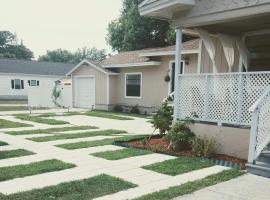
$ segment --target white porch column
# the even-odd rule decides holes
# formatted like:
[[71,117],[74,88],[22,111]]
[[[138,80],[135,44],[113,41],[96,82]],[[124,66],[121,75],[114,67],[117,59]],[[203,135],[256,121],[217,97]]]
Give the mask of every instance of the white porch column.
[[179,97],[180,95],[179,78],[181,63],[181,58],[182,40],[182,30],[181,28],[177,28],[176,31],[176,39],[175,64],[175,85],[174,90],[175,88],[174,97],[174,120],[177,120],[179,117]]

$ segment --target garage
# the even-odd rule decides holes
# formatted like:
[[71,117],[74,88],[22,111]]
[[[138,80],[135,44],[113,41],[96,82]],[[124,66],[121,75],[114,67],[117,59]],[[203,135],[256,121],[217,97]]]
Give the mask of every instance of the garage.
[[95,80],[94,76],[92,77],[75,77],[75,107],[84,108],[94,108],[95,106]]

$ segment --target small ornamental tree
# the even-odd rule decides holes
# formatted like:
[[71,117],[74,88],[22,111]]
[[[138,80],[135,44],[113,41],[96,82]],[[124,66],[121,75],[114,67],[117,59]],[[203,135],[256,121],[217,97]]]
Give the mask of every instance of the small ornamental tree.
[[173,109],[172,107],[168,105],[168,101],[165,101],[161,106],[156,115],[154,115],[153,120],[150,122],[152,123],[155,130],[159,129],[159,133],[162,135],[166,134],[166,132],[170,130],[172,123],[173,119],[172,114],[173,116]]

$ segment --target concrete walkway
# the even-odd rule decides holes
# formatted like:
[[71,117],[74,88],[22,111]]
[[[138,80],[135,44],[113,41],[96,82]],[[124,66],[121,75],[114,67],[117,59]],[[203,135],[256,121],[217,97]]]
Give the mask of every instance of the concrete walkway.
[[[20,164],[28,164],[34,162],[52,159],[57,159],[69,163],[76,164],[75,168],[31,176],[0,182],[0,193],[9,194],[41,188],[48,186],[56,185],[60,183],[88,178],[102,174],[106,174],[120,178],[138,185],[138,187],[133,188],[110,195],[101,197],[98,199],[131,199],[146,194],[164,189],[191,181],[197,180],[222,171],[229,168],[219,166],[215,166],[176,176],[171,176],[140,168],[143,166],[175,158],[176,157],[156,153],[112,161],[99,158],[89,155],[92,153],[110,150],[117,150],[123,148],[111,145],[102,146],[73,150],[68,150],[56,147],[55,144],[64,143],[68,143],[76,141],[86,141],[97,140],[105,138],[110,138],[113,136],[100,136],[67,140],[45,142],[39,143],[27,140],[26,136],[16,136],[10,135],[0,132],[0,140],[9,143],[9,146],[0,147],[2,150],[9,149],[25,149],[37,153],[34,155],[0,160],[0,167],[14,166]],[[147,119],[139,118],[132,120],[123,121],[85,116],[68,116],[66,117],[55,117],[55,119],[61,119],[69,122],[73,125],[90,125],[97,126],[101,129],[120,129],[125,130],[129,133],[134,134],[148,134],[154,131]],[[34,123],[32,129],[37,128],[49,128],[51,126]],[[7,119],[16,121],[10,115]],[[24,130],[27,128],[16,128],[16,130]],[[72,132],[78,133],[77,130]],[[72,133],[70,131],[66,133]]]
[[270,200],[270,179],[258,176],[248,174],[238,178],[222,183],[203,189],[196,192],[192,194],[176,198],[173,200]]

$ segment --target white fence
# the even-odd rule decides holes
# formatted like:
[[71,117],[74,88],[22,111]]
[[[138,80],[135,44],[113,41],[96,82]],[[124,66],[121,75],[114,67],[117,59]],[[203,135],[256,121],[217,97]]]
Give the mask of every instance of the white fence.
[[[52,95],[53,91],[53,87],[30,87],[28,93],[28,102],[31,107],[43,107],[52,108],[56,107],[56,106],[53,101]],[[72,107],[72,88],[71,86],[59,85],[58,88],[61,91],[59,99],[57,99],[57,103],[64,107]]]
[[268,144],[270,141],[270,86],[257,102],[251,107],[250,111],[253,113],[252,116],[251,136],[250,138],[249,157],[249,162],[252,163],[256,160],[264,149]]
[[179,101],[177,105],[178,109],[177,117],[181,119],[188,117],[190,117],[197,120],[231,124],[246,125],[250,125],[252,115],[249,109],[260,97],[264,92],[266,88],[270,85],[270,72],[252,72],[248,73],[239,73],[209,74],[201,74],[179,75]]

